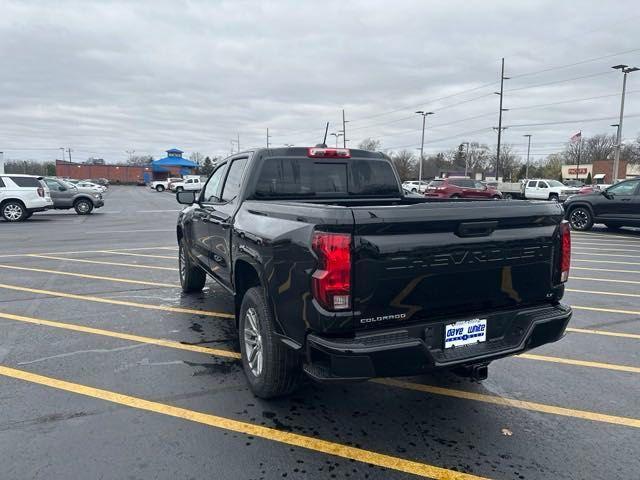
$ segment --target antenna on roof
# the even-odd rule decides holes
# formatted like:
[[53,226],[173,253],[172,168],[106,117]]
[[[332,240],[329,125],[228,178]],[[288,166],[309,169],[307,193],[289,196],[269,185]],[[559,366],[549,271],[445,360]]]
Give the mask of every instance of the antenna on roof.
[[328,133],[329,126],[329,122],[326,123],[326,124],[323,142],[321,144],[317,144],[316,147],[321,148],[327,148],[326,142]]

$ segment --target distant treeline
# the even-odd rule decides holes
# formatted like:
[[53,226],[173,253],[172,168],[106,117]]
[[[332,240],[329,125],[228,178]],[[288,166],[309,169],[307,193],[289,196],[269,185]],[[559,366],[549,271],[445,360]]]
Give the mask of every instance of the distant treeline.
[[26,174],[44,176],[55,176],[56,170],[55,162],[39,162],[31,160],[25,160],[21,161],[5,161],[5,172],[9,173]]

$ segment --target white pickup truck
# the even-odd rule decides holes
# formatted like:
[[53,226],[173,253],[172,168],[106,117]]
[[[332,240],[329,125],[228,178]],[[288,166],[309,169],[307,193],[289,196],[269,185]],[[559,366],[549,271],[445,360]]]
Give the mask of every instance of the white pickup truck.
[[169,177],[168,179],[162,180],[152,181],[149,185],[150,188],[159,192],[165,191],[165,190],[169,189],[169,185],[174,182],[179,182],[183,179],[179,177]]
[[188,191],[199,191],[202,187],[203,183],[199,176],[189,176],[191,177],[186,177],[181,181],[171,183],[170,188],[173,192]]
[[579,188],[569,187],[556,180],[544,179],[530,179],[515,183],[498,183],[496,187],[503,195],[504,199],[526,199],[549,200],[559,202],[563,202],[571,195],[578,194]]

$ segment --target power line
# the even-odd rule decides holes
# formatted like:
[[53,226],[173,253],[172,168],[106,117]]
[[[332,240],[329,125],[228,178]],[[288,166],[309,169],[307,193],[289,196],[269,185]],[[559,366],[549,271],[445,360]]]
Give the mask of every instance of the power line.
[[[578,119],[566,120],[562,121],[546,122],[526,124],[518,124],[510,125],[509,128],[515,128],[526,127],[539,126],[556,125],[576,123],[582,123],[589,122],[617,120],[619,118],[617,117],[602,117],[598,118]],[[625,115],[625,118],[640,117],[640,113],[636,114]]]
[[608,71],[575,77],[543,83],[528,85],[521,87],[511,89],[507,90],[508,93],[544,86],[556,84],[561,83],[565,83],[571,81],[600,76],[609,75],[616,72]]
[[539,70],[511,76],[512,79],[535,75],[541,73],[567,68],[584,64],[600,60],[622,55],[636,52],[640,51],[640,48],[633,49],[592,58],[568,64],[562,65],[546,68]]
[[[521,110],[542,107],[564,104],[597,99],[615,97],[619,97],[620,93],[610,94],[597,96],[574,99],[542,104],[527,105],[519,107],[510,107],[510,110]],[[626,92],[628,94],[640,92],[640,90],[633,90]]]

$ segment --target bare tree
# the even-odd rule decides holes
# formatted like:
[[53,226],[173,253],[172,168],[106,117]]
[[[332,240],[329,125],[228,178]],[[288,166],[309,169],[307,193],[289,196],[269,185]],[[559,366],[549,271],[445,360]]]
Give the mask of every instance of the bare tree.
[[205,155],[201,153],[196,151],[197,152],[194,152],[189,155],[189,159],[198,165],[202,165],[205,159]]
[[406,150],[401,150],[391,155],[391,159],[402,181],[410,180],[417,176],[417,162],[413,152]]
[[379,151],[381,147],[382,143],[380,140],[377,140],[369,137],[361,141],[359,145],[358,146],[359,149],[371,151]]
[[[509,144],[502,144],[500,152],[500,159],[499,172],[504,179],[508,179],[511,181],[517,178],[521,165],[521,157],[513,153],[513,146]],[[491,156],[491,165],[495,167],[496,159],[496,151],[494,151]]]
[[146,165],[152,162],[153,160],[153,156],[149,155],[131,155],[128,160],[127,163],[130,165],[138,166],[142,165]]

